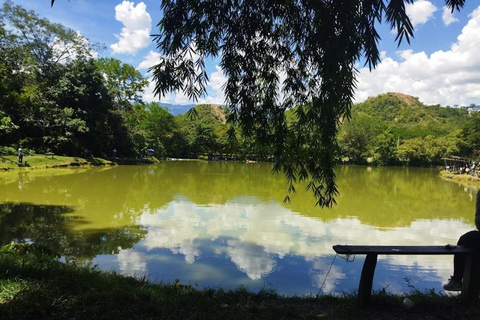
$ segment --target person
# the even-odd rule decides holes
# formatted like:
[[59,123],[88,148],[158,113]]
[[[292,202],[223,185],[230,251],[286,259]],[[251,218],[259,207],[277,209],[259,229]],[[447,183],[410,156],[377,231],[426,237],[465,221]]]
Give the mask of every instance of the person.
[[[470,231],[460,237],[457,243],[459,245],[480,250],[480,189],[477,193],[476,200],[475,223],[477,230]],[[447,283],[443,285],[443,289],[449,291],[461,291],[462,287],[462,283],[465,264],[466,259],[465,254],[454,254],[454,272]]]
[[18,163],[20,163],[20,165],[23,161],[23,151],[22,147],[19,147],[18,152]]
[[113,158],[116,159],[116,155],[117,151],[115,147],[113,150]]

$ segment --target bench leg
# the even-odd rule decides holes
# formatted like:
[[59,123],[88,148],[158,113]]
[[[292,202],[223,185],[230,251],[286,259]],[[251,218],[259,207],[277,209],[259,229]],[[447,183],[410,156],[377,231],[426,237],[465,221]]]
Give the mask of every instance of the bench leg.
[[371,296],[372,286],[375,269],[377,262],[377,254],[369,253],[366,257],[363,267],[360,281],[359,286],[357,301],[357,305],[360,309],[368,305]]
[[467,254],[466,256],[464,274],[462,286],[461,300],[462,304],[468,305],[476,302],[479,298],[479,292],[480,278],[478,274],[479,260],[479,256],[475,254]]

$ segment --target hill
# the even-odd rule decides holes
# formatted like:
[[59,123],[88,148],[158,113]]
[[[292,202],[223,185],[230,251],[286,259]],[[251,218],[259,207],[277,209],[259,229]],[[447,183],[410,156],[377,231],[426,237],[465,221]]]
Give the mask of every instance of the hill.
[[405,138],[411,138],[430,135],[444,135],[464,125],[467,119],[468,114],[465,109],[445,107],[434,105],[427,106],[422,103],[415,97],[400,93],[386,93],[367,99],[365,102],[355,105],[352,110],[352,118],[367,115],[371,117],[377,121],[384,122],[384,125],[391,126],[395,135]]
[[[339,158],[344,162],[362,164],[368,163],[383,165],[439,165],[443,163],[442,158],[454,155],[467,157],[473,155],[475,150],[480,149],[480,136],[477,129],[480,122],[480,113],[469,114],[465,108],[454,108],[423,104],[418,98],[401,93],[392,92],[369,98],[365,102],[352,106],[350,119],[340,125],[338,137],[339,151]],[[240,137],[234,145],[227,139],[229,126],[226,122],[228,110],[225,106],[203,104],[195,106],[197,116],[191,118],[188,113],[175,116],[178,133],[175,138],[165,144],[170,157],[196,157],[200,155],[212,155],[225,153],[234,154],[269,154],[267,150],[252,141],[245,142]],[[286,112],[287,121],[291,122],[295,121],[295,109]]]
[[357,163],[400,164],[425,165],[438,164],[442,163],[441,158],[453,154],[466,156],[471,148],[466,148],[464,141],[466,140],[464,129],[472,122],[472,116],[463,108],[442,107],[438,105],[424,105],[418,98],[401,93],[392,92],[371,97],[364,102],[353,106],[351,112],[351,118],[340,126],[339,143],[341,150],[341,156],[345,161]]

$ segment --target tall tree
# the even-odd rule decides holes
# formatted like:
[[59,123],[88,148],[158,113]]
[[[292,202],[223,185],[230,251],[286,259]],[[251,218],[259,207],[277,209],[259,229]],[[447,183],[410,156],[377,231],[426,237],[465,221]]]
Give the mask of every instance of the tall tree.
[[34,11],[28,11],[21,7],[14,5],[12,1],[6,0],[0,9],[0,20],[2,40],[0,42],[1,51],[0,74],[2,78],[0,89],[3,98],[0,107],[20,130],[15,130],[15,139],[11,138],[10,143],[25,142],[30,147],[40,149],[51,149],[57,152],[65,152],[66,148],[71,151],[75,133],[80,133],[88,131],[84,121],[78,117],[78,112],[66,103],[64,94],[69,84],[66,77],[70,64],[79,59],[88,59],[92,52],[90,45],[86,40],[74,31],[40,17]]
[[21,7],[16,5],[10,0],[6,0],[3,5],[0,11],[0,16],[1,20],[9,25],[16,36],[18,43],[28,50],[31,55],[29,63],[36,63],[38,69],[45,73],[47,69],[56,63],[70,61],[80,56],[86,57],[92,55],[92,49],[86,39],[73,30],[65,27],[63,25],[51,22],[47,19],[41,18],[33,11],[28,11]]
[[144,89],[148,84],[148,80],[142,76],[140,72],[130,65],[122,62],[120,60],[112,58],[100,58],[95,61],[97,65],[104,75],[108,90],[115,104],[116,108],[123,111],[127,111],[131,110],[132,104],[137,103],[141,101],[140,93],[144,93]]

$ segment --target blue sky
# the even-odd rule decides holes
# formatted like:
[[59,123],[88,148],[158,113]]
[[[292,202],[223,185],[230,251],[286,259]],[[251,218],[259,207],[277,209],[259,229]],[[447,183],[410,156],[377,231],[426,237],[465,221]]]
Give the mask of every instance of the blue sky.
[[[417,0],[406,8],[415,28],[415,37],[408,46],[406,42],[399,47],[394,41],[395,35],[384,25],[378,27],[382,40],[379,46],[382,53],[382,61],[372,73],[359,62],[358,86],[356,93],[355,102],[360,102],[371,96],[388,92],[400,92],[418,97],[425,104],[458,105],[480,104],[480,1],[467,0],[462,12],[455,12],[452,17],[449,10],[444,10],[444,1]],[[41,16],[77,31],[90,40],[105,44],[107,49],[99,54],[103,56],[116,58],[132,65],[148,76],[147,69],[153,64],[159,55],[149,36],[157,31],[156,25],[161,18],[160,1],[156,0],[132,1],[110,0],[57,0],[54,6],[50,8],[50,0],[12,0],[16,4],[33,11]],[[221,88],[226,79],[218,66],[219,61],[212,60],[207,63],[207,70],[211,81],[208,90],[209,94],[198,102],[223,104],[224,100]],[[176,104],[194,103],[179,91],[160,98],[160,101]],[[159,101],[152,93],[153,82],[146,91],[144,97],[145,101]]]

